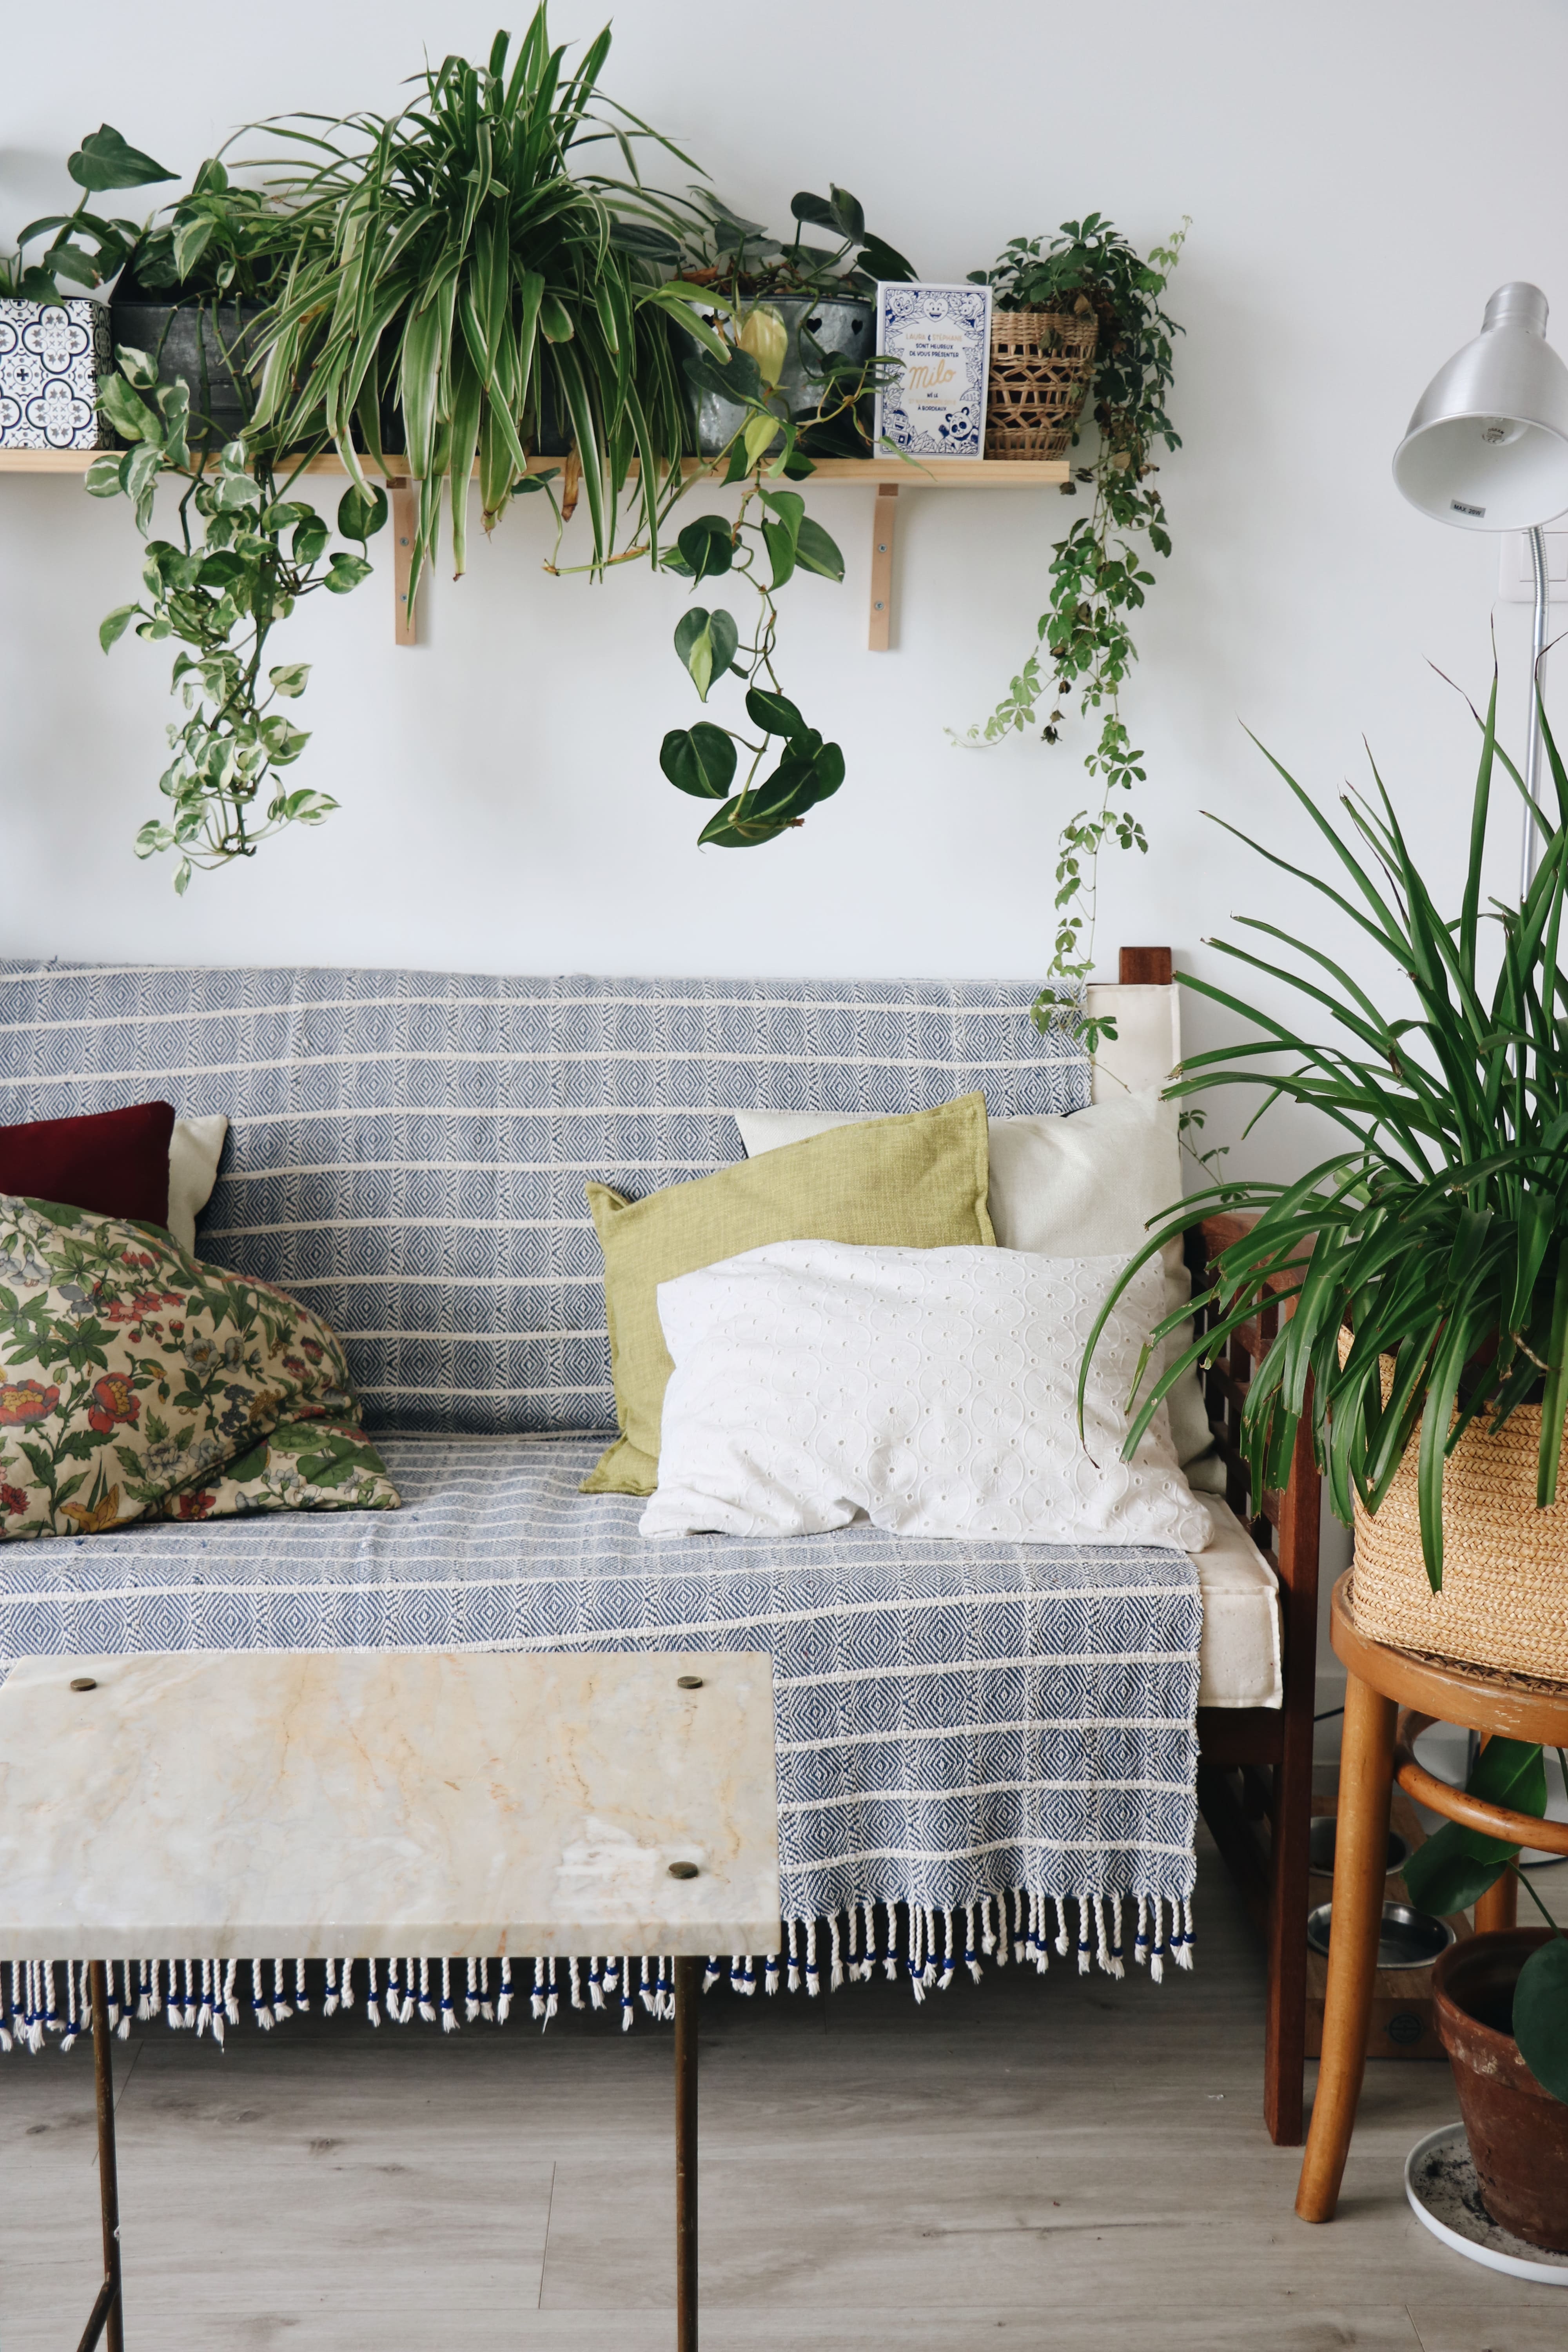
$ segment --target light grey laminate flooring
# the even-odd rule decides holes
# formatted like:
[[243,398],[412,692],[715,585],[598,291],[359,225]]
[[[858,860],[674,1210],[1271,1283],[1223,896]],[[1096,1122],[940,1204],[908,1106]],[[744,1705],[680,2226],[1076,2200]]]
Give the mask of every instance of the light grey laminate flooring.
[[[1400,2352],[1560,2352],[1568,2339],[1568,2296],[1495,2277],[1453,2257],[1420,2230],[1404,2204],[1400,2168],[1415,2137],[1458,2112],[1446,2065],[1373,2064],[1338,2221],[1310,2231],[1291,2211],[1299,2154],[1268,2144],[1258,2103],[1263,1979],[1258,1947],[1205,1840],[1196,1973],[1164,1984],[1010,1971],[916,2006],[902,1987],[857,1988],[819,2001],[710,1997],[703,2015],[702,2249],[705,2352],[942,2352],[1071,2346],[1093,2352],[1297,2352],[1357,2345]],[[116,2050],[129,2352],[664,2352],[674,2344],[668,2032],[643,2026],[628,2037],[569,2017],[550,2029],[369,2029],[358,2018],[237,2032],[225,2053],[156,2025]],[[96,2285],[97,2217],[89,2053],[84,2042],[68,2057],[0,2059],[0,2352],[69,2352]]]

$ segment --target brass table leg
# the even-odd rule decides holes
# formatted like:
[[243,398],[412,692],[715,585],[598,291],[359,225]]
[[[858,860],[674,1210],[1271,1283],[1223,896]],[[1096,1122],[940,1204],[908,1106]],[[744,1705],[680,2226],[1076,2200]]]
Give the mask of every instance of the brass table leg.
[[703,1963],[700,1958],[677,1957],[674,1962],[675,1979],[674,2055],[676,2106],[677,2352],[698,2352],[698,2019]]
[[109,2352],[123,2352],[121,2260],[110,2031],[108,2011],[107,1969],[102,1961],[89,1963],[89,1990],[97,2118],[98,2153],[104,2269],[105,2276],[79,2346],[79,2352],[90,2352],[105,2336]]

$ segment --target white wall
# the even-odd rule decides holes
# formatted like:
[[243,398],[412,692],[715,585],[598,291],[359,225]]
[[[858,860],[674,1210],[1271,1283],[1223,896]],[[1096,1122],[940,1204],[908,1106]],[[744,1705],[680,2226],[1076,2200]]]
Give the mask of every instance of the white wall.
[[[817,0],[722,14],[689,0],[619,0],[607,84],[629,105],[692,146],[739,205],[783,226],[792,191],[838,178],[861,195],[871,225],[938,278],[985,262],[1006,237],[1097,206],[1146,245],[1190,212],[1194,226],[1169,300],[1187,329],[1173,410],[1186,444],[1163,474],[1176,545],[1144,619],[1129,719],[1148,756],[1148,859],[1110,858],[1102,887],[1101,969],[1121,940],[1172,942],[1190,970],[1217,970],[1203,939],[1249,905],[1293,919],[1262,867],[1199,815],[1205,808],[1315,856],[1240,721],[1324,792],[1360,770],[1364,730],[1444,884],[1462,859],[1472,746],[1465,713],[1426,663],[1483,688],[1496,544],[1424,521],[1393,490],[1389,457],[1417,393],[1506,278],[1533,278],[1568,310],[1568,251],[1559,163],[1568,18],[1555,0],[1356,0],[1288,11],[1246,0],[1128,0],[1110,16],[1063,5],[880,8]],[[599,588],[545,578],[542,500],[515,511],[459,585],[436,582],[416,651],[394,650],[387,566],[350,600],[316,599],[292,626],[288,652],[320,665],[299,715],[315,737],[297,776],[336,793],[341,814],[174,899],[168,864],[137,865],[131,837],[158,803],[168,650],[128,640],[104,659],[96,623],[136,591],[139,552],[126,508],[89,502],[70,479],[0,480],[0,687],[6,747],[5,952],[228,961],[318,960],[534,970],[1042,974],[1048,956],[1053,840],[1080,798],[1079,729],[1057,751],[1018,740],[984,757],[952,751],[942,733],[982,714],[1031,646],[1053,535],[1076,511],[1053,492],[913,494],[901,502],[896,651],[865,652],[871,494],[840,488],[812,498],[849,558],[843,588],[806,579],[786,592],[784,682],[848,755],[845,789],[799,835],[747,855],[694,850],[700,809],[665,785],[655,759],[661,732],[698,714],[668,643],[684,590],[626,572]],[[79,0],[68,32],[38,10],[10,29],[0,106],[0,219],[12,227],[68,194],[60,158],[100,119],[185,172],[240,120],[289,108],[388,107],[424,51],[489,47],[495,0],[384,0],[374,10],[274,0],[262,19],[233,0],[164,0],[149,14]],[[1497,612],[1511,719],[1524,691],[1525,611]],[[591,36],[605,0],[556,0],[557,37]],[[1290,1131],[1249,1151],[1288,1161]],[[1214,1033],[1194,1005],[1188,1042]]]

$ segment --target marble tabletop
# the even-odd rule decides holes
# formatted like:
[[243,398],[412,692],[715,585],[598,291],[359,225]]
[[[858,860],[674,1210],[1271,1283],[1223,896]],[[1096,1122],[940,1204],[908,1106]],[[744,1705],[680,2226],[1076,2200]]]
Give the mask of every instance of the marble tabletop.
[[0,1686],[0,1959],[134,1958],[195,1955],[301,1957],[771,1953],[780,1945],[772,1667],[768,1656],[382,1651],[48,1657],[18,1661]]

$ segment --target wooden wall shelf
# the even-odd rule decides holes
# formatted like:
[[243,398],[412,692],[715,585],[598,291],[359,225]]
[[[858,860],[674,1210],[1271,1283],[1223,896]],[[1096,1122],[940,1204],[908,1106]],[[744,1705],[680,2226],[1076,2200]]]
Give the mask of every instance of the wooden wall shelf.
[[[868,637],[868,650],[889,650],[891,639],[894,525],[899,496],[902,490],[1058,488],[1068,481],[1071,468],[1067,459],[1026,460],[948,459],[920,463],[890,458],[816,460],[812,481],[836,485],[856,484],[875,488]],[[407,477],[395,472],[390,456],[385,479],[391,498],[396,599],[395,639],[400,646],[416,643],[416,632],[406,607],[409,562],[415,520],[415,491]],[[0,449],[0,475],[81,475],[102,451],[85,449]],[[569,516],[577,502],[577,471],[574,459],[540,457],[531,459],[529,472],[562,470],[563,508]],[[309,475],[345,477],[343,463],[334,453],[309,460],[303,470]],[[682,464],[688,479],[721,478],[712,461],[691,457]]]

